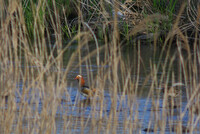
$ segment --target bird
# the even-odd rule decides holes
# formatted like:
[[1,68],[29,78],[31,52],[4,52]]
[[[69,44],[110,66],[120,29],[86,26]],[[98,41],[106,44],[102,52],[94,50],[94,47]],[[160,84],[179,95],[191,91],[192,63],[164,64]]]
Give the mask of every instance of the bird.
[[174,84],[170,87],[165,89],[165,87],[162,87],[161,89],[163,93],[167,93],[167,96],[172,97],[178,97],[180,94],[180,90],[176,89],[177,87],[184,86],[184,84],[180,83],[176,83]]
[[81,94],[82,95],[88,98],[90,98],[94,96],[96,91],[96,89],[94,88],[89,88],[89,87],[85,85],[85,81],[82,75],[78,75],[74,78],[79,82],[79,91]]
[[9,96],[11,96],[11,93],[7,91],[2,91],[1,90],[0,95],[3,100],[4,98],[7,103]]

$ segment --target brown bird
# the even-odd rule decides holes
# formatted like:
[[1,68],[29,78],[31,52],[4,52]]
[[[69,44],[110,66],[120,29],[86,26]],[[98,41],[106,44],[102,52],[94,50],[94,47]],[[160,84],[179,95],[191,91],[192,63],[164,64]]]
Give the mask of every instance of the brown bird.
[[166,89],[164,88],[166,87],[162,87],[161,89],[163,92],[164,94],[166,91],[167,95],[167,96],[171,97],[175,97],[179,96],[181,92],[180,93],[180,88],[178,91],[177,87],[184,86],[184,84],[180,83],[176,83],[174,84],[170,87]]
[[83,77],[81,75],[77,75],[75,78],[77,81],[78,79],[79,84],[80,88],[79,86],[79,91],[81,94],[82,95],[88,98],[89,98],[95,95],[96,89],[92,88],[89,88],[89,87],[85,85],[85,81]]

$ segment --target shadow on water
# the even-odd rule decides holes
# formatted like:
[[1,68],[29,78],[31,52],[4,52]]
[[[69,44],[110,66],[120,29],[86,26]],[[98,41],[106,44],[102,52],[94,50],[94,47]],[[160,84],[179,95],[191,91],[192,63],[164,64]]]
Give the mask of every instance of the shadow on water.
[[[116,113],[118,117],[117,133],[123,133],[129,131],[124,130],[124,126],[125,120],[132,120],[132,122],[136,122],[133,120],[136,114],[138,119],[134,127],[142,128],[137,132],[146,133],[146,131],[151,132],[154,127],[152,122],[152,126],[152,130],[148,129],[150,120],[152,121],[152,112],[156,112],[161,115],[164,109],[168,115],[169,121],[174,120],[173,124],[177,124],[180,118],[180,112],[184,110],[185,106],[187,105],[187,101],[186,96],[184,92],[184,86],[181,99],[183,104],[180,106],[173,106],[173,108],[166,106],[166,108],[163,108],[164,94],[161,93],[158,101],[159,107],[154,106],[156,96],[155,94],[155,98],[149,97],[149,91],[152,81],[148,80],[147,84],[144,86],[142,85],[145,79],[151,71],[150,64],[150,60],[157,64],[161,50],[154,54],[152,46],[141,46],[141,54],[142,64],[140,67],[140,71],[138,95],[133,95],[137,103],[134,107],[130,107],[127,98],[132,94],[125,94],[125,98],[123,101],[117,100],[117,104]],[[94,120],[97,122],[93,123],[92,117],[96,117],[99,113],[101,110],[100,105],[100,101],[96,100],[96,106],[92,108],[93,100],[88,100],[84,97],[79,94],[77,81],[74,80],[75,76],[80,73],[80,69],[78,66],[77,68],[73,68],[67,76],[68,85],[71,86],[66,87],[69,93],[69,95],[63,94],[61,101],[57,111],[55,121],[56,129],[57,133],[80,133],[82,132],[87,133],[91,133],[91,129],[92,123],[96,124],[93,129],[98,128],[99,122],[104,128],[109,123],[108,118],[112,111],[112,102],[109,89],[105,88],[103,104],[104,104],[104,107],[101,120]],[[130,48],[123,48],[122,53],[124,60],[131,68],[131,78],[137,77],[137,53],[136,49]],[[91,57],[91,63],[89,69],[93,74],[94,76],[97,74],[98,68],[96,65],[96,57]],[[64,55],[64,66],[67,66],[68,61],[70,56],[75,49],[77,49],[76,46],[72,46]],[[39,115],[42,110],[42,100],[38,97],[39,106],[36,106],[37,103],[29,101],[27,102],[37,109]],[[83,77],[85,77],[88,84],[90,84],[87,78],[87,65],[84,63],[82,63],[81,68]],[[184,126],[187,126],[188,120],[188,111],[182,120]],[[175,131],[170,128],[168,123],[165,130],[167,134]],[[71,66],[73,67],[79,64],[78,55]],[[174,72],[178,72],[178,64],[173,66]],[[22,86],[27,84],[19,83],[18,87],[22,93]],[[82,56],[87,55],[87,49],[82,51]],[[20,98],[17,93],[16,101],[20,104]],[[160,73],[158,70],[158,79],[162,73],[162,69],[160,69]],[[99,58],[104,59],[104,55],[105,54],[101,53]],[[176,49],[170,55],[176,55]],[[23,123],[26,127],[27,123],[25,118]],[[34,96],[39,96],[36,91]],[[174,61],[178,63],[178,58]],[[18,106],[18,110],[20,113],[20,107]],[[119,99],[121,95],[119,91]],[[138,109],[134,112],[133,109]],[[98,114],[96,115],[92,115],[93,113]],[[173,81],[170,79],[169,83]],[[159,128],[157,131],[160,132]],[[32,93],[30,89],[30,94]],[[62,69],[65,71],[65,68]],[[164,58],[161,60],[165,60]],[[103,66],[106,68],[107,66]],[[112,122],[112,124],[116,122]],[[173,114],[170,113],[173,112]]]

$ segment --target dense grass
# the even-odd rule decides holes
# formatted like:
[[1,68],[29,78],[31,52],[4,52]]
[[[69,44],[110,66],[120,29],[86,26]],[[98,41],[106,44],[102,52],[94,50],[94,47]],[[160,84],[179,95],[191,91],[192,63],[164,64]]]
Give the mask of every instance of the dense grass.
[[[183,5],[177,13],[176,18],[171,21],[171,28],[163,39],[162,50],[160,54],[158,63],[154,63],[153,59],[149,59],[150,67],[150,72],[144,80],[140,83],[140,68],[143,64],[142,54],[140,50],[141,46],[141,39],[130,43],[135,45],[133,45],[136,57],[133,61],[135,63],[134,68],[124,60],[121,52],[123,43],[130,39],[135,40],[135,36],[139,33],[149,31],[152,22],[158,22],[166,19],[165,15],[154,13],[148,14],[144,12],[146,16],[139,24],[131,25],[128,19],[125,26],[118,21],[118,16],[112,12],[118,13],[121,2],[111,3],[106,4],[106,1],[97,1],[93,0],[83,1],[76,1],[77,18],[70,24],[68,18],[66,6],[58,4],[59,2],[54,0],[50,1],[27,1],[20,2],[13,0],[6,3],[1,0],[2,5],[0,17],[0,76],[1,80],[0,91],[1,96],[0,101],[0,133],[56,133],[58,129],[64,130],[68,133],[75,133],[77,129],[84,133],[86,125],[90,127],[89,133],[116,133],[117,131],[135,133],[142,132],[143,127],[139,125],[146,121],[149,128],[153,125],[153,131],[163,133],[165,133],[167,124],[171,123],[170,130],[179,133],[183,133],[183,119],[188,113],[187,127],[187,131],[191,133],[199,133],[199,121],[200,117],[199,110],[200,95],[199,72],[200,61],[198,21],[188,20],[187,24],[181,24],[182,16],[188,8],[188,14],[191,13],[192,6],[185,8],[189,5]],[[71,113],[79,111],[81,115],[77,117],[72,114],[67,114],[71,109],[67,106],[63,108],[63,95],[65,100],[73,105],[79,103],[78,97],[73,101],[70,96],[71,96],[69,88],[73,89],[69,82],[69,76],[73,77],[77,74],[87,74],[90,85],[95,86],[101,94],[93,98],[89,104],[90,110],[89,116],[85,116],[83,103],[77,106],[70,106],[78,108]],[[169,106],[174,104],[174,98],[169,103],[166,91],[160,102],[160,90],[156,90],[164,84],[164,89],[176,83],[183,83],[187,98],[187,103],[184,109],[179,109],[177,124],[173,126],[173,121],[174,108]],[[148,103],[152,103],[151,116],[149,121],[139,120],[137,96],[141,94],[140,90],[144,88],[149,83],[148,96],[144,105],[144,111],[147,111],[146,107]],[[109,110],[109,114],[104,114],[108,105],[105,101],[104,93],[104,89],[108,89],[111,105]],[[190,40],[184,32],[185,27],[192,27],[194,38],[191,45]],[[67,57],[68,62],[64,65],[63,60],[66,53],[75,42],[78,47],[71,53]],[[97,68],[97,74],[93,74],[90,70],[91,61],[94,56]],[[159,36],[153,34],[153,51],[157,51]],[[99,45],[99,41],[95,30],[99,28],[104,45]],[[170,57],[169,53],[175,42],[177,53]],[[63,126],[57,126],[56,123],[58,116],[63,120]],[[69,40],[66,45],[64,42],[63,28]],[[90,52],[89,45],[93,39],[95,49]],[[179,71],[178,74],[171,67],[178,64]],[[119,120],[119,111],[124,114],[123,122]],[[60,107],[64,109],[62,114],[56,113]],[[179,96],[177,103],[182,106],[182,100]],[[82,54],[83,49],[88,50],[87,55]],[[86,65],[86,72],[83,72],[82,64]],[[172,9],[179,1],[170,4]],[[199,20],[199,14],[191,14],[194,16]],[[99,58],[102,52],[104,55],[104,59]],[[163,107],[158,111],[161,102]],[[120,34],[124,34],[126,38],[122,38]],[[183,51],[187,53],[185,58],[183,55]],[[125,33],[119,32],[125,28]],[[122,108],[124,103],[126,103],[126,108]],[[162,74],[158,74],[158,70],[161,70]],[[159,34],[159,29],[154,32]],[[72,74],[73,70],[79,70]],[[131,76],[132,72],[136,77]],[[84,15],[86,11],[89,15]],[[166,107],[171,107],[167,111]],[[108,64],[107,68],[103,67]],[[25,6],[27,2],[29,6]],[[72,30],[76,26],[76,30]],[[160,59],[165,59],[164,62]]]
[[[79,24],[79,19],[85,22],[87,22],[94,32],[99,40],[103,40],[104,34],[108,34],[112,28],[115,12],[113,7],[116,7],[116,12],[118,24],[119,31],[119,35],[123,38],[129,37],[130,32],[135,29],[139,25],[145,23],[145,27],[138,31],[134,38],[142,39],[140,36],[147,41],[153,41],[153,35],[158,33],[161,39],[162,37],[161,43],[165,40],[166,36],[172,28],[178,14],[181,6],[184,2],[180,0],[168,0],[154,0],[132,1],[123,1],[121,2],[117,1],[115,2],[90,0],[84,1],[50,1],[52,0],[46,1],[30,0],[28,1],[22,1],[22,4],[27,30],[30,38],[33,39],[34,29],[34,18],[37,18],[37,24],[41,22],[41,25],[46,25],[50,34],[54,34],[54,25],[50,23],[52,19],[56,20],[56,16],[58,16],[61,22],[60,26],[65,40],[70,40],[74,35],[78,33],[78,28],[82,28],[87,27],[80,23]],[[184,21],[185,22],[183,27],[182,32],[191,32],[191,23],[197,15],[194,10],[197,10],[197,1],[188,1],[188,5],[184,12],[182,13],[180,22]],[[156,14],[160,15],[152,19],[148,20],[149,15],[153,16]],[[77,17],[81,11],[82,16],[81,18]],[[80,12],[78,10],[78,4],[80,7]],[[52,10],[56,10],[56,15]],[[180,28],[181,26],[184,24],[180,24]],[[195,24],[192,22],[193,26]]]

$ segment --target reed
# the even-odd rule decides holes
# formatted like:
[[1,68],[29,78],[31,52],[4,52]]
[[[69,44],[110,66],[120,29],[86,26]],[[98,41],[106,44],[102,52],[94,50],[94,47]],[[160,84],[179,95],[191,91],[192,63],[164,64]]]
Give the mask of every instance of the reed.
[[[133,27],[127,23],[126,30],[127,38],[122,38],[120,33],[121,27],[118,14],[120,10],[121,3],[117,1],[107,4],[107,1],[99,0],[75,1],[77,13],[77,28],[76,32],[72,32],[72,28],[65,13],[65,6],[59,11],[57,1],[52,0],[50,4],[44,0],[39,0],[37,4],[31,1],[33,9],[33,15],[31,21],[31,31],[26,19],[26,14],[23,10],[24,6],[22,1],[6,1],[0,0],[0,77],[1,81],[0,88],[0,133],[141,133],[145,131],[163,133],[167,132],[188,133],[199,133],[200,129],[199,124],[200,117],[199,110],[200,95],[199,72],[200,63],[199,30],[193,26],[198,26],[198,22],[187,25],[194,28],[194,39],[192,43],[184,32],[181,21],[183,13],[186,8],[186,3],[181,7],[173,24],[162,45],[157,44],[159,39],[155,34],[153,37],[153,42],[151,46],[153,55],[151,59],[143,53],[141,40],[135,40],[128,42],[132,44],[127,50],[125,45],[128,39],[134,38],[138,33],[149,29],[145,27],[149,22],[154,21],[153,17],[157,16],[162,20],[165,16],[158,14],[153,14],[144,19],[137,25]],[[87,79],[88,85],[97,89],[100,94],[89,100],[85,99],[79,95],[76,81],[71,80],[78,74],[82,74]],[[170,97],[167,92],[162,92],[162,90],[167,91],[169,87],[175,87],[183,82],[183,86],[179,86],[177,90],[181,90],[181,94],[177,97]],[[95,26],[102,27],[102,35],[103,43],[99,40],[95,31]],[[65,31],[70,39],[66,44],[63,34],[63,19],[67,26]],[[132,51],[124,56],[123,50]],[[197,14],[195,19],[199,20],[199,14]],[[113,14],[107,10],[111,8]],[[156,60],[157,53],[160,59]],[[171,51],[174,46],[176,51]],[[160,52],[158,46],[162,46]],[[92,21],[95,25],[90,25]],[[85,11],[90,12],[86,15]],[[171,3],[172,8],[175,6]],[[49,28],[50,24],[52,29]]]

